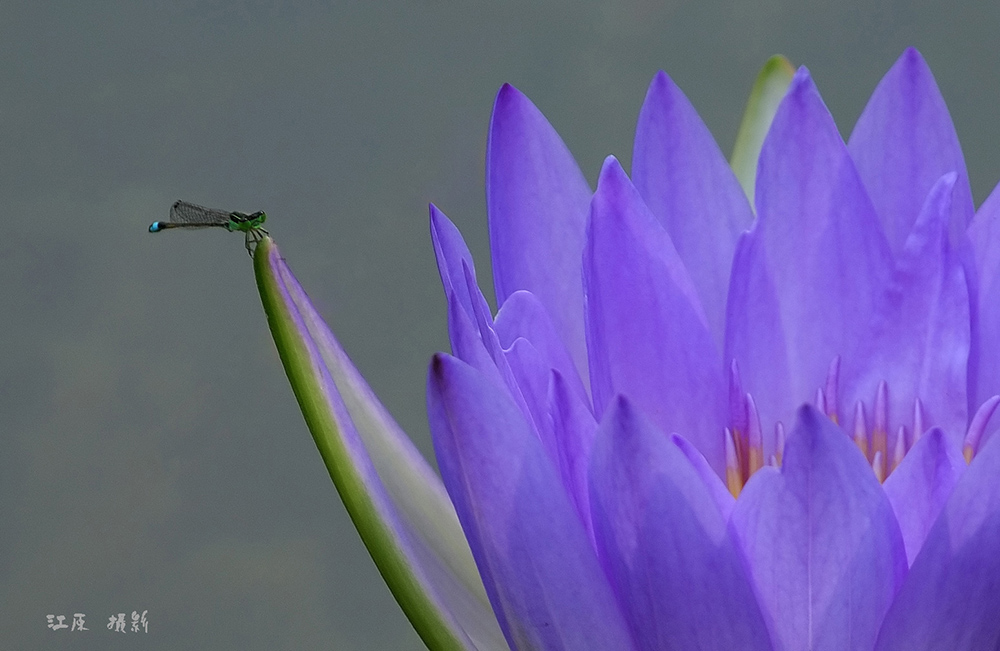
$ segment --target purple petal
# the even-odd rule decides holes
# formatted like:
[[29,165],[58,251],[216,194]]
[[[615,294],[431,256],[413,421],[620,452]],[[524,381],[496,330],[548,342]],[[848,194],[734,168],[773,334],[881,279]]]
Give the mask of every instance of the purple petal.
[[522,337],[531,342],[550,368],[558,370],[582,399],[590,399],[570,354],[544,307],[534,295],[524,290],[520,290],[510,295],[499,309],[493,326],[503,347],[509,347],[517,337]]
[[996,551],[1000,537],[1000,437],[993,437],[973,460],[956,485],[947,503],[929,533],[885,619],[876,647],[880,651],[910,651],[948,649],[995,649],[1000,635],[1000,554]]
[[591,464],[591,502],[597,547],[609,575],[616,587],[641,649],[771,649],[769,635],[738,548],[712,498],[684,453],[642,416],[624,397],[615,398],[597,432]]
[[[737,392],[741,406],[745,388],[752,394],[763,423],[792,423],[794,416],[794,404],[791,398],[791,377],[787,346],[782,324],[780,305],[773,279],[768,268],[767,257],[758,220],[750,231],[741,236],[735,252],[727,309],[725,360],[736,360],[743,386]],[[762,431],[765,459],[776,452],[772,427],[766,425]]]
[[872,315],[871,331],[859,339],[859,346],[851,358],[856,360],[851,372],[844,375],[845,406],[853,406],[857,400],[870,401],[880,381],[886,381],[889,388],[889,413],[898,423],[902,416],[912,413],[915,398],[922,401],[927,425],[941,427],[954,445],[960,445],[968,422],[967,365],[970,343],[970,319],[968,289],[962,264],[951,250],[947,231],[955,173],[950,173],[941,178],[928,195],[922,212],[897,260],[895,270],[882,302]]
[[753,215],[742,188],[711,134],[683,93],[664,72],[660,71],[652,80],[638,119],[632,163],[634,185],[653,214],[666,229],[698,292],[711,330],[717,341],[721,342],[730,269],[737,237],[752,223]]
[[891,247],[897,253],[903,246],[931,188],[946,172],[958,173],[949,220],[953,243],[965,230],[973,217],[974,205],[964,159],[955,129],[942,96],[930,70],[919,52],[911,47],[906,50],[879,83],[852,132],[848,145],[858,171],[877,211]]
[[630,633],[580,521],[553,465],[517,406],[487,378],[455,358],[438,353],[432,360],[428,381],[428,410],[435,450],[444,483],[454,503],[495,612],[510,646],[515,649],[634,649]]
[[751,477],[737,501],[730,522],[744,546],[763,607],[770,619],[777,648],[822,650],[863,649],[872,647],[883,617],[905,575],[907,566],[903,541],[891,507],[864,456],[841,430],[808,404],[798,411],[798,421],[788,439],[781,469],[764,468]]
[[474,273],[474,262],[462,235],[449,218],[434,205],[429,204],[431,238],[439,272],[446,296],[453,291],[466,313],[471,318],[473,314],[473,304],[467,288],[463,267],[467,266]]
[[883,487],[897,517],[905,544],[908,563],[912,564],[934,522],[966,467],[959,448],[949,441],[939,428],[935,428],[922,436],[907,453],[902,462],[885,481]]
[[1000,184],[998,184],[976,214],[968,233],[973,248],[978,282],[978,288],[974,304],[976,315],[978,354],[971,361],[979,361],[972,370],[974,374],[971,384],[977,389],[972,403],[974,408],[992,396],[1000,394],[1000,365],[995,362],[1000,359]]
[[448,326],[449,338],[453,354],[478,370],[490,376],[502,386],[516,385],[505,371],[503,363],[498,367],[495,360],[503,357],[499,344],[490,336],[491,328],[489,321],[489,309],[475,281],[474,262],[467,246],[459,231],[443,212],[431,203],[429,207],[431,238],[448,308]]
[[725,425],[726,394],[720,359],[691,281],[667,234],[650,213],[616,160],[609,157],[604,164],[593,203],[584,258],[584,278],[587,294],[586,317],[591,369],[591,386],[596,414],[599,418],[614,394],[625,394],[665,432],[681,434],[697,446],[718,473],[724,472],[723,434]]
[[532,292],[546,308],[581,374],[586,374],[587,366],[583,322],[583,299],[581,281],[581,262],[591,191],[577,164],[561,139],[538,109],[514,87],[506,83],[497,94],[492,117],[487,148],[486,189],[494,279],[498,304],[502,304],[515,291],[523,289]]
[[[790,390],[786,397],[785,413],[802,402],[812,400],[817,389],[824,385],[830,361],[854,348],[879,300],[891,269],[891,255],[874,211],[837,128],[805,68],[799,68],[777,112],[761,152],[756,190],[757,212],[763,251],[775,289],[790,368]],[[755,396],[770,382],[771,370],[739,361],[745,389]],[[772,325],[773,317],[760,324],[745,327],[757,332]],[[748,315],[730,314],[730,318],[741,319]],[[845,368],[854,361],[844,357]],[[744,269],[742,273],[763,273]]]

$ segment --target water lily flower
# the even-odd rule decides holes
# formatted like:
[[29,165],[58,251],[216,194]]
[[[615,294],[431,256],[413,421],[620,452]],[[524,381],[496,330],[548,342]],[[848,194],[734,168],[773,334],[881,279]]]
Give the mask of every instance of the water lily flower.
[[459,231],[437,207],[430,208],[431,237],[447,301],[451,354],[434,355],[428,373],[428,413],[440,477],[431,470],[361,378],[268,238],[256,250],[255,265],[265,309],[288,376],[329,471],[379,569],[424,642],[433,649],[995,649],[1000,633],[1000,444],[989,426],[1000,386],[1000,190],[975,211],[960,145],[942,97],[921,54],[908,48],[881,81],[845,144],[807,69],[772,59],[755,86],[731,164],[727,162],[693,107],[665,73],[655,75],[640,111],[630,176],[609,157],[593,190],[553,127],[524,95],[508,84],[498,92],[489,129],[486,188],[497,313],[493,315],[476,280],[476,267]]

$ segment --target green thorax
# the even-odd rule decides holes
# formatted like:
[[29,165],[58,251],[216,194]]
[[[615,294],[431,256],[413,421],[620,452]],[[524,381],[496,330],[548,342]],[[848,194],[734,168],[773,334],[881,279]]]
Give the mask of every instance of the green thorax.
[[258,211],[250,214],[235,212],[230,213],[230,219],[225,228],[231,232],[238,231],[248,233],[261,227],[264,223],[266,219],[266,214],[262,211]]

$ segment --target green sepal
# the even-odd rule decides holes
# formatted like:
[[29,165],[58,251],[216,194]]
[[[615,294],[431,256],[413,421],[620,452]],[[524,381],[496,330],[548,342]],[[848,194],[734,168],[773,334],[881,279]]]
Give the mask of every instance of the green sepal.
[[785,94],[796,71],[787,58],[781,55],[774,55],[766,62],[755,80],[736,138],[730,164],[754,209],[755,183],[757,164],[763,142],[779,105]]
[[270,237],[264,237],[254,252],[254,269],[263,306],[279,356],[308,427],[344,505],[383,578],[422,640],[431,649],[508,649],[491,608],[458,518],[439,478],[404,435],[357,372],[288,269]]

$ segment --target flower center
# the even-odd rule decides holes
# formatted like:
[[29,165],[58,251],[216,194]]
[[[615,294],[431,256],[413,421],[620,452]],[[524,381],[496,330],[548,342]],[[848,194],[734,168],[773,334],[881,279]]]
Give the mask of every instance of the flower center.
[[[873,404],[873,425],[868,427],[865,404],[859,400],[854,407],[853,423],[849,434],[868,461],[879,481],[883,482],[900,464],[908,451],[917,443],[926,430],[926,419],[923,406],[919,398],[914,399],[911,427],[900,425],[894,432],[890,431],[889,415],[888,384],[881,380],[876,389]],[[737,363],[734,359],[730,368],[730,392],[729,396],[730,426],[725,430],[726,482],[730,492],[737,498],[750,476],[765,465],[762,429],[759,413],[752,395],[743,391]],[[966,462],[970,463],[980,447],[987,424],[1000,403],[1000,396],[993,396],[980,405],[970,423],[964,439],[963,452]],[[836,424],[840,425],[840,416],[837,410],[840,362],[839,355],[831,362],[824,387],[817,389],[814,405]],[[766,462],[770,465],[780,467],[785,443],[785,428],[779,420],[775,423],[774,452]]]

